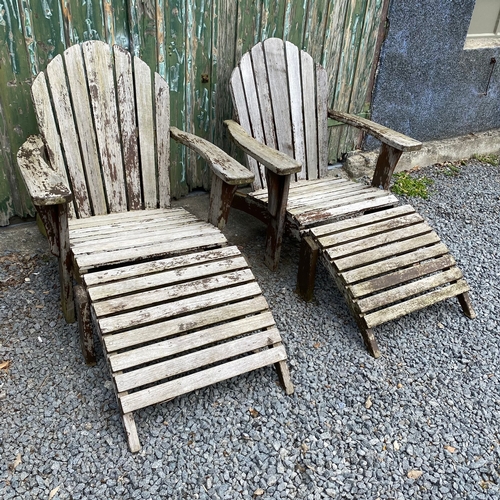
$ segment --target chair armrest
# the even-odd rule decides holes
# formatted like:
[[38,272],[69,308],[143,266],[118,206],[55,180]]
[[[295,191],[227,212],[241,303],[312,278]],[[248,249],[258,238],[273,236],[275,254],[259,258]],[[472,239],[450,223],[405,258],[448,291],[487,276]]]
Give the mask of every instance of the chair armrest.
[[40,136],[30,136],[25,142],[19,150],[17,154],[17,162],[29,193],[33,201],[34,205],[43,206],[62,204],[66,203],[72,200],[73,196],[67,182],[62,175],[49,166],[43,157],[44,144]]
[[365,118],[360,117],[351,114],[329,109],[328,112],[328,117],[338,121],[358,128],[368,133],[384,143],[400,151],[413,151],[421,149],[422,143],[402,134]]
[[170,126],[170,131],[171,137],[175,140],[197,152],[208,162],[214,174],[227,184],[232,185],[238,185],[251,184],[255,178],[254,174],[230,156],[213,144],[195,135],[181,131],[175,127]]
[[295,173],[300,172],[302,168],[302,164],[285,154],[258,141],[246,132],[244,128],[236,122],[232,120],[227,120],[223,122],[227,128],[234,142],[246,153],[264,165],[270,170],[278,175],[289,175]]

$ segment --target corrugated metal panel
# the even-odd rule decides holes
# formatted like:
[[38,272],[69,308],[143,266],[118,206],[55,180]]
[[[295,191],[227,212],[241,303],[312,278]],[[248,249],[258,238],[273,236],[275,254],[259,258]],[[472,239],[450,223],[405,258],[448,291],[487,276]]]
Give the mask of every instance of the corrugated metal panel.
[[[375,55],[376,41],[385,0],[168,0],[49,0],[4,0],[0,18],[0,177],[0,225],[7,224],[10,216],[32,214],[32,208],[14,162],[15,154],[26,137],[37,131],[29,91],[31,80],[52,58],[70,45],[90,39],[99,39],[125,47],[144,60],[166,78],[170,85],[172,123],[180,128],[200,135],[230,150],[221,122],[233,114],[227,86],[230,74],[244,52],[259,41],[273,36],[289,40],[306,50],[328,69],[330,80],[330,103],[340,109],[360,113],[365,109]],[[172,143],[172,195],[178,197],[195,188],[209,188],[209,175],[205,164],[195,155]],[[337,127],[331,134],[331,158],[337,158],[339,154],[352,148],[357,137]]]

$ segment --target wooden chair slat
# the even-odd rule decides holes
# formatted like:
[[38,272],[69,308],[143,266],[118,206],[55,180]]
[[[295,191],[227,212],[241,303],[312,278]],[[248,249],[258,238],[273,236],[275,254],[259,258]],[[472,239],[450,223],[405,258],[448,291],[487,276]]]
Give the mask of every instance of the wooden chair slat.
[[102,175],[99,167],[100,163],[90,101],[87,86],[87,81],[81,45],[76,44],[66,50],[64,56],[67,78],[71,94],[75,120],[86,177],[88,190],[92,206],[92,215],[106,214],[108,210]]
[[137,210],[142,208],[141,178],[138,147],[136,112],[135,100],[129,97],[134,94],[134,79],[132,67],[132,59],[129,52],[118,46],[113,46],[116,81],[116,88],[120,121],[120,125],[127,196],[128,206],[129,210]]
[[[142,344],[163,339],[197,329],[207,327],[219,323],[223,320],[228,321],[264,312],[268,309],[268,305],[263,296],[258,296],[232,304],[225,304],[206,310],[168,319],[164,318],[159,322],[149,325],[135,328],[131,330],[118,333],[113,333],[103,336],[103,341],[108,352],[112,352]],[[173,311],[173,315],[179,311]]]
[[[249,123],[250,128],[246,129],[249,133],[259,141],[265,144],[264,132],[256,87],[252,62],[250,53],[246,53],[242,58],[239,65],[239,68],[243,94],[242,98],[247,102],[253,103],[253,105],[247,106]],[[259,175],[260,181],[260,186],[266,186],[265,171],[265,167],[258,163],[258,172],[254,171],[254,173]]]
[[166,208],[170,207],[170,116],[170,104],[168,83],[155,72],[156,133],[156,145],[158,169],[158,200],[160,208]]
[[316,98],[317,120],[318,148],[319,178],[324,178],[328,173],[328,96],[328,75],[326,70],[318,64],[316,64]]
[[153,113],[152,79],[151,70],[147,64],[137,57],[134,57],[134,73],[136,86],[137,116],[139,136],[142,180],[144,201],[145,208],[157,208],[157,178],[155,152],[155,129]]
[[65,155],[67,168],[71,182],[72,190],[77,201],[78,217],[88,217],[92,215],[92,210],[80,153],[79,142],[74,122],[73,112],[71,106],[70,97],[67,85],[63,63],[62,56],[58,54],[47,68],[47,76],[51,91],[53,102],[56,103],[54,109],[58,124],[62,147]]
[[[186,333],[160,342],[135,348],[121,353],[114,353],[108,356],[111,367],[115,372],[129,369],[147,363],[163,359],[196,349],[203,348],[211,344],[228,340],[235,337],[274,326],[274,320],[270,313],[264,313],[218,325],[213,327]],[[206,360],[199,364],[186,364],[185,359],[182,364],[178,364],[177,359],[173,364],[170,360],[162,364],[158,363],[145,370],[140,370],[144,375],[147,370],[150,374],[155,372],[154,366],[159,371],[164,367],[174,364],[179,367],[174,373],[168,374],[156,373],[154,381],[150,379],[148,383],[154,382],[183,372],[198,368],[207,364]],[[267,330],[266,332],[272,340],[271,344],[280,341],[277,330]],[[119,391],[132,389],[136,386],[118,387]],[[230,344],[225,343],[218,347],[225,348],[230,348]],[[235,354],[231,354],[224,357],[230,357]],[[264,343],[262,347],[269,344]],[[240,354],[247,351],[243,350]]]
[[318,157],[318,139],[317,130],[318,124],[316,115],[317,111],[316,109],[317,105],[315,83],[314,63],[312,57],[302,50],[301,55],[302,81],[303,95],[302,101],[304,116],[304,129],[307,157],[307,178],[313,180],[319,178]]
[[[52,109],[51,101],[44,73],[40,73],[33,82],[31,92],[38,124],[39,128],[43,135],[48,155],[52,168],[58,172],[66,182],[70,185],[65,165],[65,163],[55,119]],[[75,209],[73,203],[68,203],[70,216],[75,217]]]
[[186,314],[199,310],[206,309],[257,296],[261,293],[258,285],[254,282],[244,284],[234,287],[229,290],[218,290],[205,294],[180,300],[166,304],[146,308],[146,309],[124,313],[118,316],[112,316],[105,318],[99,320],[99,325],[103,334],[111,333],[126,329],[130,329],[150,323],[155,323],[179,314]]
[[294,158],[298,161],[302,163],[302,169],[295,177],[296,180],[307,179],[306,147],[304,139],[304,123],[301,70],[299,49],[294,45],[289,42],[285,42],[286,52],[286,59],[288,75],[288,83],[290,100],[291,120],[291,125],[293,138],[294,154]]
[[109,212],[121,212],[127,210],[127,200],[125,187],[121,143],[118,112],[116,104],[116,92],[112,60],[111,49],[108,45],[101,42],[84,42],[82,46],[85,63],[98,147],[101,161],[107,167],[102,169]]

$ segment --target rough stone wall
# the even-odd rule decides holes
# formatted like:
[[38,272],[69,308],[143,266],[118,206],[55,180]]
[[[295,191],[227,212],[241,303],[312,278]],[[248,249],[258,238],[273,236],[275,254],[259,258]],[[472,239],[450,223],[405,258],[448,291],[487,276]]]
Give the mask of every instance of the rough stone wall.
[[[474,6],[476,0],[392,0],[389,9],[389,29],[382,49],[372,102],[372,119],[422,141],[448,138],[500,127],[500,39],[497,48],[463,49]],[[492,67],[491,58],[496,58],[487,94],[484,96]],[[368,149],[375,146],[375,141],[368,141]]]

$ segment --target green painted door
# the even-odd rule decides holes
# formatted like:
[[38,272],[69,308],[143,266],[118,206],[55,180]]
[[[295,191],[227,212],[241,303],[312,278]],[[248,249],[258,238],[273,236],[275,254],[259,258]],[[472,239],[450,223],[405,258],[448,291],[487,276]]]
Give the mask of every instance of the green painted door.
[[[232,116],[231,100],[228,91],[229,75],[243,53],[258,41],[274,36],[289,40],[306,50],[327,69],[330,76],[330,106],[358,114],[367,113],[380,24],[388,0],[60,0],[4,0],[0,9],[0,225],[7,225],[10,217],[32,215],[33,210],[15,163],[15,153],[28,135],[38,133],[29,91],[32,78],[55,56],[69,46],[90,39],[99,39],[125,47],[155,68],[168,82],[170,87],[172,125],[204,137],[229,150],[231,146],[224,135],[222,120]],[[173,196],[179,197],[196,188],[209,189],[209,177],[206,165],[199,157],[172,142],[171,184]],[[330,136],[330,158],[334,160],[354,146],[359,138],[342,127],[333,127]]]

